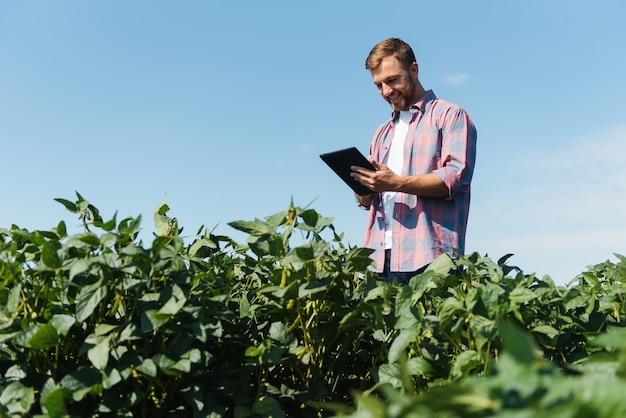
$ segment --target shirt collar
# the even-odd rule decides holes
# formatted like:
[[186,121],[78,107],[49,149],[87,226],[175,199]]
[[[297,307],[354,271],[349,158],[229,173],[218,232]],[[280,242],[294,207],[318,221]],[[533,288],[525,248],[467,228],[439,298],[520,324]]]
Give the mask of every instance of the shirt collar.
[[[411,106],[409,110],[411,113],[415,113],[419,111],[423,113],[430,102],[437,98],[433,90],[428,90]],[[399,112],[395,111],[392,111],[391,117],[393,121],[399,116]]]

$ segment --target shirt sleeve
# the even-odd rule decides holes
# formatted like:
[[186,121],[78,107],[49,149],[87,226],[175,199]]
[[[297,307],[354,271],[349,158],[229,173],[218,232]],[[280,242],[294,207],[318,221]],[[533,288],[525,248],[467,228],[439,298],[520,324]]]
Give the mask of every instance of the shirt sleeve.
[[443,115],[443,121],[440,121],[442,140],[441,158],[442,166],[432,171],[438,175],[447,187],[449,191],[449,198],[453,198],[457,194],[462,193],[468,190],[473,174],[476,155],[477,130],[465,111],[458,107],[454,107]]

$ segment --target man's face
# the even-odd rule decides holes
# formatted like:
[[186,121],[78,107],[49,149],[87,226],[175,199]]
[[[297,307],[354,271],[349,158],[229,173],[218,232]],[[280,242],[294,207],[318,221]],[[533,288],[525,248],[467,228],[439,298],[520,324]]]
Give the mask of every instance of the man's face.
[[413,63],[409,69],[404,68],[395,57],[390,56],[383,59],[380,65],[371,71],[373,81],[382,97],[390,104],[394,111],[408,110],[419,98],[416,80],[418,68],[416,63]]

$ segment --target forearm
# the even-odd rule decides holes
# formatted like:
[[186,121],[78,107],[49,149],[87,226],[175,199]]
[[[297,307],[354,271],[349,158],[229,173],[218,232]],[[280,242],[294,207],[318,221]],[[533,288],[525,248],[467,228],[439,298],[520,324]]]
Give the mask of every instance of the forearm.
[[407,176],[397,176],[398,185],[394,187],[394,191],[425,197],[449,197],[449,192],[448,188],[438,175],[433,173],[423,175]]
[[[376,192],[400,192],[425,197],[450,197],[450,192],[447,186],[437,173],[433,172],[427,174],[402,176],[394,173],[386,166],[377,162],[370,157],[370,162],[375,166],[376,170],[374,171],[355,166],[353,166],[351,176],[363,185]],[[366,203],[370,204],[372,199],[361,201],[361,197],[356,196],[362,204]]]
[[[436,173],[430,173],[425,175],[405,176],[396,176],[392,185],[388,184],[385,188],[378,191],[392,191],[405,193],[425,197],[439,197],[444,198],[449,196],[449,189]],[[370,195],[361,196],[355,193],[353,193],[360,207],[369,208],[372,202],[374,194]]]

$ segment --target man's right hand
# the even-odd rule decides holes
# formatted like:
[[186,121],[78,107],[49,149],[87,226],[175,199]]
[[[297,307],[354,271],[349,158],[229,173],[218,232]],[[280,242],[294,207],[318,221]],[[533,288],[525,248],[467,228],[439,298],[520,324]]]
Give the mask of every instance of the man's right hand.
[[359,207],[361,207],[368,210],[371,204],[373,195],[369,195],[361,196],[356,193],[354,193],[356,199],[359,204]]

